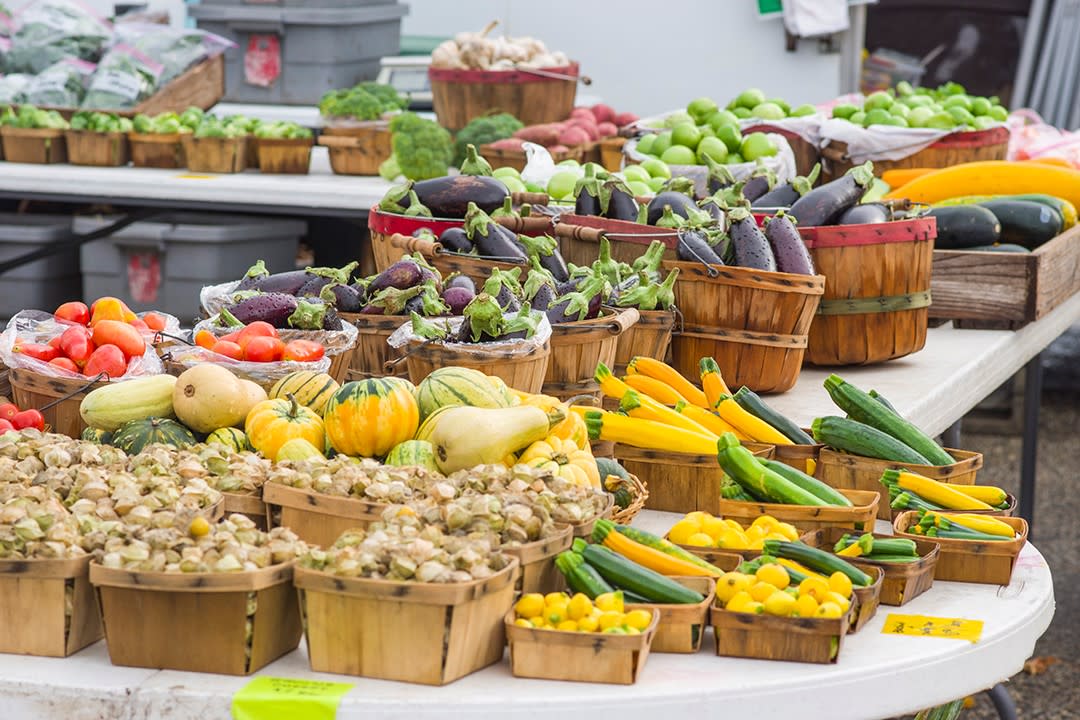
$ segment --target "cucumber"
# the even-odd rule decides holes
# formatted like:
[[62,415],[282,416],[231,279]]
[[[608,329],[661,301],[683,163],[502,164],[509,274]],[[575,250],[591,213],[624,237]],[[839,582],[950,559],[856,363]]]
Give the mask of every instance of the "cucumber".
[[903,463],[923,465],[932,464],[923,456],[895,438],[873,427],[850,419],[833,416],[827,416],[813,420],[812,430],[817,441],[835,449],[856,455]]
[[932,208],[926,215],[936,218],[937,230],[935,249],[964,249],[968,247],[992,244],[999,241],[1002,229],[997,216],[987,208],[976,205],[959,205]]
[[808,435],[795,423],[769,406],[755,393],[743,385],[733,396],[737,404],[751,414],[766,422],[794,443],[801,445],[814,445],[813,439]]
[[1020,245],[1032,249],[1036,248],[1061,233],[1063,225],[1063,218],[1057,209],[1041,203],[1027,200],[996,199],[980,203],[979,206],[985,208],[993,213],[1001,225],[1000,242]]
[[785,504],[808,506],[820,506],[829,505],[824,500],[792,483],[784,477],[761,465],[752,453],[741,445],[732,433],[725,433],[718,442],[718,462],[725,473],[738,483],[751,495],[767,498],[771,502]]
[[852,506],[851,501],[835,489],[817,479],[781,462],[769,459],[757,458],[759,463],[796,485],[821,499],[830,505],[848,507]]
[[591,600],[604,593],[615,591],[599,574],[595,569],[588,565],[580,555],[572,551],[564,551],[556,557],[555,562],[557,569],[564,575],[571,590],[585,594]]
[[763,544],[763,552],[780,558],[785,558],[796,562],[816,572],[829,576],[836,572],[840,572],[849,577],[853,584],[862,587],[870,586],[873,581],[871,577],[844,559],[823,550],[809,546],[799,541],[792,542],[773,540],[766,540]]
[[983,252],[1025,253],[1030,253],[1028,249],[1019,245],[1007,243],[999,243],[997,244],[976,246],[965,248],[966,251]]
[[950,456],[931,438],[914,425],[903,418],[899,414],[889,410],[858,388],[834,374],[826,379],[824,384],[832,399],[838,406],[854,419],[878,429],[906,445],[917,454],[930,461],[932,465],[950,465],[955,463],[955,459]]
[[718,574],[724,574],[722,570],[691,553],[663,538],[639,529],[624,525],[615,524],[614,529],[620,534],[640,544],[654,549],[671,556]]
[[590,544],[583,549],[582,554],[586,562],[598,571],[607,582],[622,589],[636,594],[654,603],[675,604],[696,604],[702,602],[703,596],[656,572],[632,562],[611,550],[598,545]]

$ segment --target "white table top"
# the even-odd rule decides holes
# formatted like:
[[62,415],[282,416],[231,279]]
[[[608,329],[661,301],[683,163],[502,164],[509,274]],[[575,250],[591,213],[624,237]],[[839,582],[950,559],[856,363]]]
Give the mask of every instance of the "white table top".
[[[260,671],[263,675],[356,683],[338,708],[338,720],[442,718],[453,717],[487,720],[514,718],[592,718],[615,713],[629,720],[653,720],[661,713],[669,717],[704,715],[708,717],[753,717],[759,720],[793,717],[868,720],[909,713],[985,689],[1019,671],[1054,614],[1053,585],[1046,561],[1031,544],[1023,550],[1008,587],[941,582],[901,609],[885,607],[857,634],[846,638],[836,665],[818,665],[715,657],[712,634],[705,636],[702,649],[695,655],[651,654],[637,685],[623,686],[514,679],[507,660],[441,688],[309,672],[303,647]],[[55,659],[0,655],[0,702],[5,720],[102,717],[117,720],[166,717],[176,720],[229,720],[231,696],[248,682],[246,678],[110,666],[103,641],[69,658]],[[980,642],[881,634],[886,615],[891,612],[983,620],[985,624]],[[663,533],[679,516],[645,511],[634,524]]]

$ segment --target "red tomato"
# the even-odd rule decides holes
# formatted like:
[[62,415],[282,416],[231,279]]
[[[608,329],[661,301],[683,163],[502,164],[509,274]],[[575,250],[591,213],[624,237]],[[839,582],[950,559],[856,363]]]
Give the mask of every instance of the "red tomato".
[[59,319],[83,325],[87,325],[90,320],[90,310],[83,302],[67,302],[58,307],[54,315]]
[[239,331],[235,331],[222,336],[218,339],[225,340],[231,342],[237,342],[239,337]]
[[211,349],[212,352],[237,360],[242,360],[244,355],[244,350],[236,343],[224,340],[220,340],[215,343]]
[[27,428],[34,428],[40,430],[44,430],[44,419],[40,411],[33,409],[28,409],[16,414],[11,421],[12,426],[17,430],[21,430]]
[[47,344],[35,343],[28,343],[16,342],[13,351],[17,353],[21,353],[46,363],[60,355],[60,350],[56,347]]
[[59,367],[74,373],[81,373],[80,367],[72,360],[66,357],[59,357],[50,361],[49,364]]
[[103,372],[110,378],[122,377],[125,373],[127,368],[127,358],[122,350],[118,346],[111,344],[102,344],[92,353],[83,370],[84,375],[88,377],[95,377]]
[[127,324],[133,327],[139,331],[145,333],[151,332],[151,330],[147,324],[141,319],[136,318],[136,319]]
[[140,357],[145,353],[146,347],[145,342],[137,329],[125,322],[110,320],[100,320],[93,327],[93,342],[100,347],[109,344],[117,346],[123,353],[125,358]]
[[59,350],[62,336],[62,334],[56,336],[49,340],[47,344],[51,347],[53,347]]
[[164,317],[157,313],[151,312],[145,314],[142,319],[149,329],[156,332],[166,330],[166,321]]
[[280,339],[271,337],[257,337],[251,338],[244,349],[244,360],[254,362],[273,362],[280,361],[283,356],[285,345]]
[[256,321],[247,325],[239,331],[236,341],[242,348],[245,348],[250,340],[259,337],[278,338],[278,331],[271,324],[261,321]]
[[306,362],[314,362],[323,358],[325,354],[325,350],[324,346],[317,342],[306,340],[292,340],[284,345],[283,360],[289,361]]
[[10,421],[5,419],[0,419],[0,434],[5,433],[9,431],[14,431],[14,427]]
[[9,402],[0,404],[0,420],[10,421],[20,410],[16,404]]
[[69,327],[61,336],[60,350],[79,367],[83,367],[95,348],[89,330],[82,325]]
[[210,332],[206,330],[199,330],[194,337],[194,341],[197,346],[206,349],[212,349],[215,343],[218,342],[217,338]]

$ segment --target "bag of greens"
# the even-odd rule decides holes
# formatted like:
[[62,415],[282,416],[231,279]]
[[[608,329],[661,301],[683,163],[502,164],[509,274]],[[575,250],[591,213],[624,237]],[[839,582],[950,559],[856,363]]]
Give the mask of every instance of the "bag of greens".
[[163,66],[159,84],[166,84],[196,64],[236,46],[232,41],[204,30],[192,28],[176,28],[156,24],[132,23],[117,23],[115,35],[116,43],[129,45]]
[[96,67],[91,63],[71,58],[64,58],[33,78],[24,92],[24,101],[30,104],[63,107],[78,107],[85,93],[85,83]]
[[90,80],[88,91],[82,103],[82,107],[98,109],[123,109],[135,107],[141,101],[149,97],[156,91],[162,71],[161,65],[134,48],[121,44],[113,47],[104,57]]
[[17,30],[12,37],[12,47],[6,58],[6,69],[10,72],[39,73],[64,58],[70,57],[91,62],[97,62],[112,34],[112,27],[80,0],[37,0],[24,8],[16,17]]

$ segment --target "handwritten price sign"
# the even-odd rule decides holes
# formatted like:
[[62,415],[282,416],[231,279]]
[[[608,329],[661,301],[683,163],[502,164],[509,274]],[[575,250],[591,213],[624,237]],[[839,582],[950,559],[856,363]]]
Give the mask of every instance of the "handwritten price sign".
[[271,677],[256,677],[233,696],[232,715],[234,720],[278,720],[283,717],[292,720],[334,720],[341,697],[353,688],[353,684]]
[[945,618],[916,615],[903,615],[890,613],[886,618],[882,632],[886,634],[891,634],[926,637],[934,637],[964,640],[974,643],[980,639],[983,628],[983,621],[957,618]]

